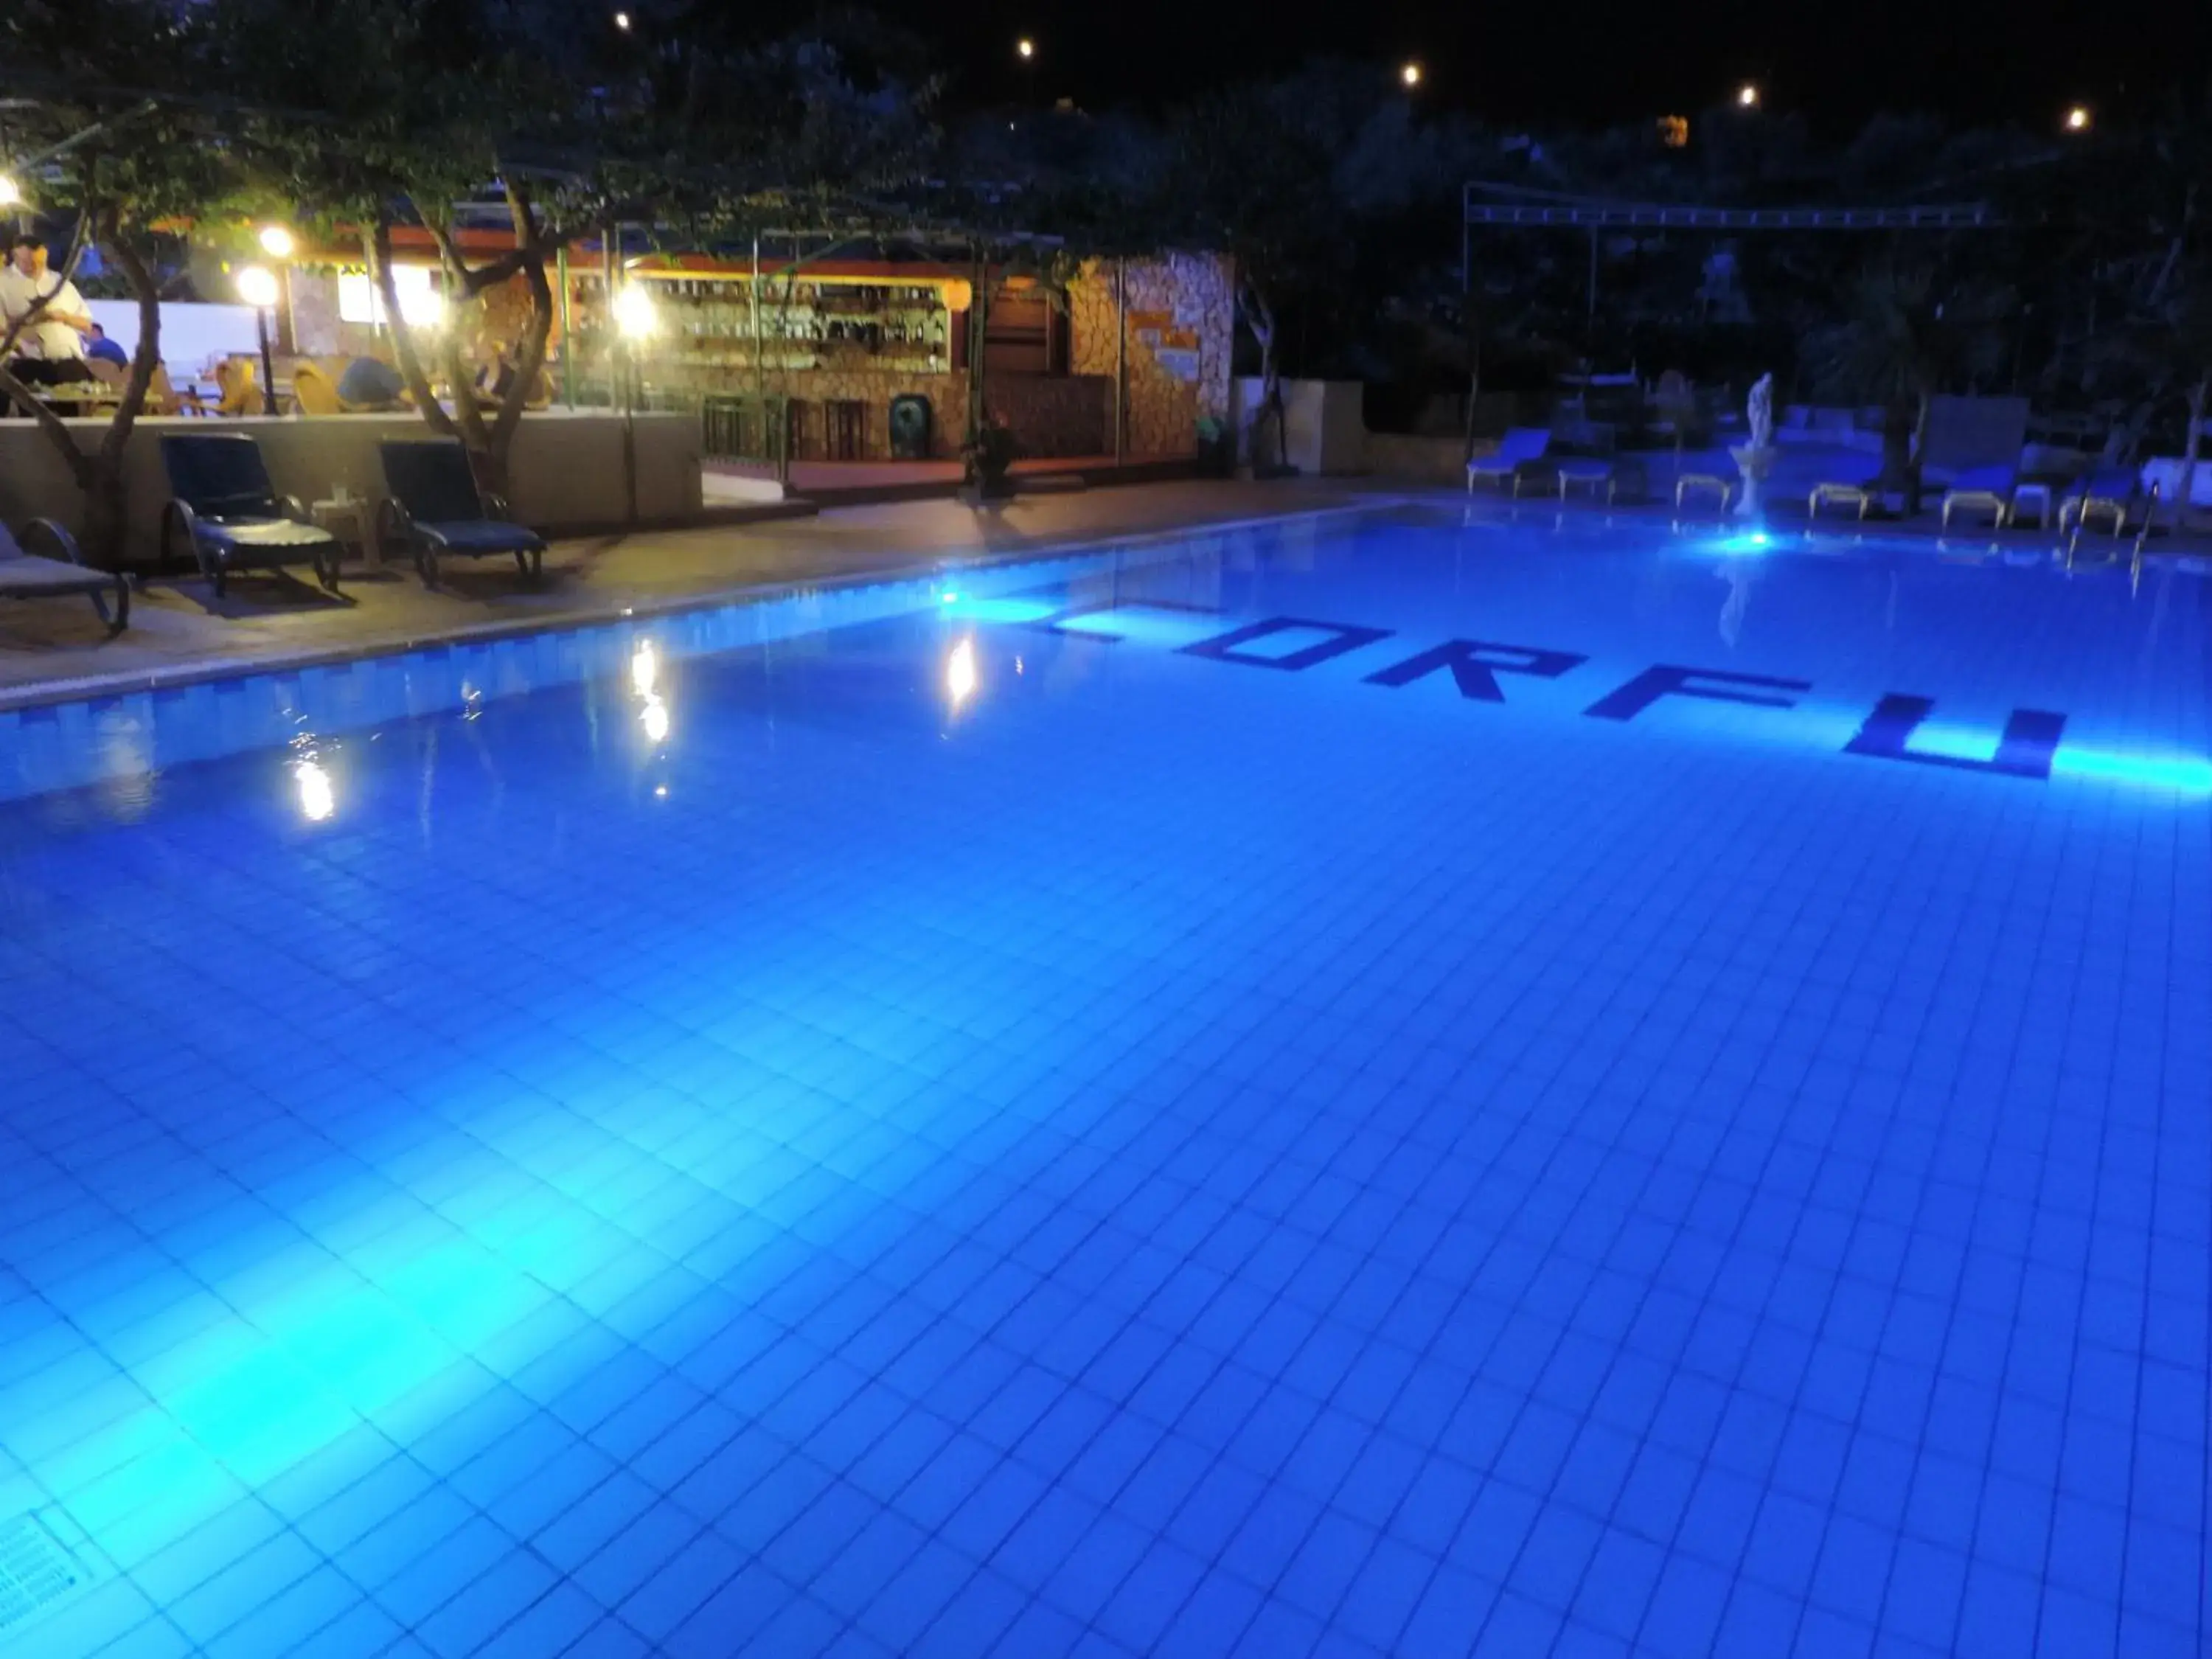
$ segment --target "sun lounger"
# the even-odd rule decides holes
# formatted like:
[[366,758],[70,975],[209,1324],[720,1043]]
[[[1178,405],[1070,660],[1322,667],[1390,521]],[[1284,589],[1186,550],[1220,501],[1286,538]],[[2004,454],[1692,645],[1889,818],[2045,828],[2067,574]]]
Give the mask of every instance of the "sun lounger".
[[1869,485],[1830,482],[1816,484],[1808,496],[1808,519],[1817,519],[1824,507],[1842,506],[1853,507],[1856,518],[1864,520],[1875,501],[1875,494]]
[[457,441],[388,441],[379,445],[389,495],[380,509],[380,537],[389,545],[405,544],[412,549],[417,568],[427,586],[435,586],[441,556],[513,556],[525,577],[541,578],[545,543],[535,532],[508,520],[507,502],[478,491],[465,452]]
[[24,538],[53,550],[52,556],[30,553],[4,526],[0,524],[0,597],[29,599],[77,595],[88,597],[97,614],[113,634],[128,627],[131,590],[122,574],[95,570],[85,566],[74,540],[65,530],[50,520],[34,518],[25,526]]
[[160,550],[166,562],[180,538],[218,596],[224,594],[230,569],[247,566],[274,568],[304,561],[312,564],[319,581],[331,592],[337,592],[340,549],[332,533],[308,521],[305,507],[295,497],[276,495],[258,444],[249,434],[165,434],[160,442],[173,497],[163,511]]
[[1507,486],[1516,497],[1526,476],[1545,456],[1552,435],[1546,428],[1514,428],[1508,430],[1494,453],[1472,459],[1467,463],[1468,490],[1471,495],[1478,480]]
[[2096,468],[2069,490],[2059,507],[2059,528],[2063,534],[2070,526],[2077,537],[2093,518],[2110,518],[2112,532],[2116,537],[2124,534],[2129,516],[2142,496],[2139,471],[2129,466],[2106,466]]
[[1949,528],[1954,511],[1985,510],[1993,514],[1995,526],[2002,528],[2009,522],[2014,492],[2016,487],[2016,469],[2009,465],[1991,465],[1969,469],[1955,475],[1945,490],[1941,508],[1942,526]]
[[1613,501],[1623,483],[1621,465],[1610,458],[1579,456],[1552,458],[1546,464],[1556,471],[1559,498],[1565,501],[1571,488],[1585,488],[1595,495],[1601,487],[1607,505]]

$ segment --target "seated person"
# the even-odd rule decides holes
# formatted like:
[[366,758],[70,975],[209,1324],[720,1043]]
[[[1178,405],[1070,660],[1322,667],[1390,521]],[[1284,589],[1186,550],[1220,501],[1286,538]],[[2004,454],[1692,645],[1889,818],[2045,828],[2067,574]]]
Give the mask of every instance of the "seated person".
[[107,337],[102,325],[96,321],[91,323],[82,354],[88,362],[106,362],[119,368],[128,368],[131,360],[129,355],[120,344]]
[[0,324],[10,329],[21,324],[8,368],[26,385],[60,386],[97,379],[85,362],[82,336],[94,325],[75,283],[49,269],[46,247],[36,235],[27,234],[17,240],[0,275]]
[[407,394],[405,384],[398,370],[384,360],[370,355],[353,357],[337,380],[336,390],[339,399],[349,410],[379,410],[398,409],[404,405]]
[[503,400],[515,381],[517,371],[508,358],[503,343],[494,341],[489,346],[488,355],[477,371],[474,384],[477,398],[481,403],[495,405]]

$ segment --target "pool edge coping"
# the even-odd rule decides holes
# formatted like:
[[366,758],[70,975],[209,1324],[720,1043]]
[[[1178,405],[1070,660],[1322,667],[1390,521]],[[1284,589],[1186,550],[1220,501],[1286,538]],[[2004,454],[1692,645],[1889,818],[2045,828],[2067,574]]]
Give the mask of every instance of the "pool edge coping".
[[984,570],[1135,546],[1174,537],[1254,528],[1288,520],[1346,515],[1407,503],[1413,497],[1393,494],[1166,528],[1068,539],[998,554],[933,556],[918,552],[881,568],[813,579],[798,578],[641,600],[559,616],[498,620],[463,625],[351,647],[327,647],[288,652],[247,662],[192,661],[174,667],[37,683],[30,688],[0,691],[0,715],[270,676],[471,645],[766,603],[808,592],[835,592],[908,580],[935,569]]

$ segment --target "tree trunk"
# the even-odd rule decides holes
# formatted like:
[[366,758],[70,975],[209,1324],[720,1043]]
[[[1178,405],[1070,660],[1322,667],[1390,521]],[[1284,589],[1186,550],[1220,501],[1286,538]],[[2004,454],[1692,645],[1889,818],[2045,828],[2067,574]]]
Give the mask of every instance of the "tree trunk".
[[511,183],[506,188],[518,243],[524,253],[521,271],[529,296],[529,322],[510,380],[489,431],[487,453],[493,470],[483,481],[487,487],[504,495],[508,488],[509,464],[514,434],[544,371],[556,301],[548,274],[547,259],[559,246],[558,234],[549,235],[538,223],[532,202],[520,187]]
[[1932,395],[1923,388],[1918,394],[1913,435],[1906,459],[1905,477],[1905,512],[1909,516],[1917,515],[1922,509],[1923,471],[1932,413]]
[[398,366],[421,415],[434,433],[443,437],[461,437],[452,418],[439,404],[414,342],[411,329],[401,314],[396,283],[391,264],[391,222],[388,212],[380,207],[364,239],[364,250],[370,273],[380,297],[393,343]]
[[[1250,447],[1255,471],[1287,468],[1285,421],[1276,347],[1278,328],[1273,312],[1257,286],[1248,278],[1243,285],[1243,307],[1247,325],[1261,350],[1261,388],[1260,402],[1251,430]],[[1274,453],[1273,461],[1263,460],[1263,445],[1270,441]]]
[[139,308],[140,339],[117,407],[98,444],[88,451],[79,446],[75,433],[11,374],[0,368],[0,392],[28,410],[59,453],[85,499],[76,540],[88,564],[109,570],[121,569],[124,561],[125,505],[122,484],[122,462],[127,442],[160,361],[160,307],[158,285],[141,253],[125,240],[118,220],[95,209],[86,210],[64,276],[73,272],[84,242],[98,240],[124,270]]
[[2206,374],[2193,385],[2187,394],[2188,425],[2183,459],[2177,486],[2174,525],[2177,532],[2186,527],[2193,500],[2194,481],[2199,459],[2202,433],[2209,403],[2212,404],[2212,374]]

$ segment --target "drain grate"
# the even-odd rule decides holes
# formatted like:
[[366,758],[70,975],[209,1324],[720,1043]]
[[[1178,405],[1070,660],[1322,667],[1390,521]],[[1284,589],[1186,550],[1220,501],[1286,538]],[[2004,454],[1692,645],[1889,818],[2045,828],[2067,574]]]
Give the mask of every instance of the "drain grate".
[[0,1631],[24,1620],[68,1594],[84,1581],[85,1574],[59,1540],[35,1515],[21,1515],[0,1522]]

